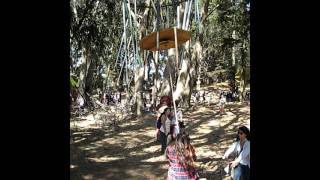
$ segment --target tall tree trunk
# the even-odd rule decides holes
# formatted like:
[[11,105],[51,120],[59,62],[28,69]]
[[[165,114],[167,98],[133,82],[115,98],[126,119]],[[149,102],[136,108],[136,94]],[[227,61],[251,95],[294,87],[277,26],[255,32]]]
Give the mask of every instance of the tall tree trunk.
[[240,89],[239,87],[240,95],[240,101],[242,102],[244,99],[245,94],[245,90],[247,83],[247,74],[246,61],[245,63],[246,57],[245,47],[245,43],[244,41],[243,46],[241,49],[241,62],[240,67],[241,65],[241,71],[242,69],[240,76]]
[[175,64],[175,50],[172,48],[168,50],[168,60],[165,67],[163,81],[161,85],[160,92],[159,91],[159,96],[171,96],[170,84],[170,72],[173,80],[174,78],[175,80],[175,74],[174,70]]
[[[191,62],[190,70],[189,74],[191,78],[189,84],[191,90],[188,98],[188,106],[190,109],[191,105],[191,101],[190,103],[192,92],[194,89],[194,85],[196,82],[196,75],[197,59],[196,54],[198,53],[194,50],[193,49],[192,54],[189,46],[189,51]],[[191,41],[190,44],[192,44]]]
[[[189,97],[192,89],[191,88],[190,84],[191,80],[190,67],[190,60],[189,56],[183,56],[186,57],[182,59],[181,70],[180,68],[179,73],[177,81],[176,89],[173,95],[174,99],[174,101],[176,101],[177,106],[182,100],[183,102],[183,106],[185,106],[189,105]],[[189,42],[187,42],[185,46],[185,51],[186,51],[189,44]]]
[[204,36],[203,32],[205,20],[208,13],[209,1],[210,0],[206,0],[204,3],[204,6],[201,7],[201,14],[200,27],[200,31],[198,37],[197,39],[196,37],[196,43],[197,59],[198,63],[197,61],[198,66],[197,73],[198,77],[197,78],[197,90],[201,90],[200,89],[201,80],[200,82],[201,68],[201,62],[203,57],[203,53],[202,49],[203,49],[204,40],[203,36]]
[[142,113],[141,108],[143,104],[142,97],[143,90],[144,74],[144,69],[142,65],[138,65],[135,72],[135,83],[136,99],[136,114],[137,116],[141,116]]
[[87,68],[86,66],[87,62],[86,64],[87,58],[86,50],[87,49],[83,48],[82,53],[82,58],[83,56],[82,60],[84,60],[80,63],[82,63],[79,69],[80,69],[79,78],[79,87],[78,89],[80,94],[84,99],[84,94],[86,74]]
[[90,97],[88,96],[92,95],[94,87],[94,73],[96,69],[96,61],[93,57],[89,51],[88,61],[87,59],[88,65],[88,69],[86,77],[85,86],[85,96],[87,103],[87,105],[89,105],[93,106],[92,102],[90,101]]
[[154,54],[154,63],[155,67],[154,82],[153,92],[152,94],[153,106],[156,107],[157,98],[158,92],[158,77],[159,71],[158,71],[159,53],[160,53],[158,49],[159,45],[159,39],[160,33],[159,35],[160,27],[160,0],[157,0],[156,7],[156,21],[155,26],[156,24],[157,37],[157,41],[156,39],[157,45],[157,50]]
[[[145,81],[144,82],[145,68],[146,66],[141,63],[142,64],[137,64],[135,74],[135,81],[136,101],[136,114],[137,116],[141,116],[142,113],[141,108],[143,104],[142,98],[143,88],[143,84]],[[136,0],[135,1],[135,9],[134,18],[133,18],[139,31],[139,37],[137,37],[135,38],[141,39],[145,32],[147,28],[147,18],[149,11],[150,8],[146,8],[143,14],[142,21],[141,23],[138,22],[136,16]],[[148,61],[148,58],[145,57],[145,54],[143,50],[140,51],[140,56],[143,61],[144,62]],[[149,0],[144,3],[148,6],[150,6],[150,0]]]
[[89,93],[90,95],[92,88],[92,81],[93,71],[92,58],[90,54],[90,48],[83,48],[83,59],[84,61],[81,68],[79,82],[79,90],[81,95],[84,100],[84,104],[87,106],[90,105],[90,99],[88,95],[86,94]]
[[[177,79],[176,88],[173,94],[173,99],[176,103],[177,107],[181,101],[183,102],[182,106],[189,106],[190,104],[190,99],[192,88],[192,84],[191,80],[192,80],[190,72],[190,68],[191,64],[190,59],[190,54],[188,54],[188,52],[190,41],[188,41],[183,47],[182,45],[183,52],[183,56],[181,57],[176,57],[176,58],[176,60],[172,60],[172,62],[176,62],[174,67],[176,68],[175,72],[177,72]],[[190,16],[188,13],[190,12],[192,2],[191,1],[187,1],[184,5],[180,6],[181,7],[177,6],[177,27],[180,28],[188,30],[188,24]],[[176,48],[176,56],[180,52],[178,52]],[[171,71],[175,69],[170,67]],[[180,58],[180,62],[179,64],[179,60]]]

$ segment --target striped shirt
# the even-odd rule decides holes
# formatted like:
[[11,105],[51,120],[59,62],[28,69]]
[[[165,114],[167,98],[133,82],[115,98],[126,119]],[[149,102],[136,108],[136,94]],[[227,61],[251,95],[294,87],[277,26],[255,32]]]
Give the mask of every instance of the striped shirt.
[[169,118],[168,118],[164,115],[160,118],[162,118],[161,120],[162,124],[160,130],[162,132],[166,135],[168,135],[170,132],[170,128],[171,122]]
[[177,155],[175,149],[175,145],[171,145],[167,147],[166,151],[166,155],[169,160],[169,163],[168,176],[167,180],[195,180],[196,178],[195,174],[196,174],[194,170],[192,170],[188,171],[187,168],[184,168],[183,165],[180,164],[177,158]]

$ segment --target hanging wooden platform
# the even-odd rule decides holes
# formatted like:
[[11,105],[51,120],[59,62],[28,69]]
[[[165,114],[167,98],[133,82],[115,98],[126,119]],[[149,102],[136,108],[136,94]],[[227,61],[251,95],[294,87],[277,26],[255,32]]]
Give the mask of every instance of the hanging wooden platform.
[[[172,48],[175,48],[175,43],[174,28],[170,28],[168,29],[164,29],[159,31],[159,50],[164,50]],[[157,50],[157,32],[153,32],[147,36],[143,37],[139,44],[141,49],[155,51]],[[180,29],[177,29],[177,36],[178,46],[188,41],[191,37],[191,32]]]

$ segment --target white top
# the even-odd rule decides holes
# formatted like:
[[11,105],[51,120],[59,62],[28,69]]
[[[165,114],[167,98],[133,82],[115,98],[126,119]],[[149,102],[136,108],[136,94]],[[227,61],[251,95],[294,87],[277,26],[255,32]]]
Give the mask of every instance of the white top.
[[226,103],[226,97],[224,96],[220,99],[220,103],[221,105]]
[[[235,161],[244,165],[248,165],[250,169],[250,140],[249,142],[246,138],[244,145],[243,144],[243,149],[241,153],[239,155],[235,160]],[[236,141],[238,142],[233,143],[231,147],[227,150],[224,156],[226,157],[230,155],[231,153],[238,152],[238,154],[241,150],[240,141]]]
[[165,133],[166,136],[170,131],[170,127],[171,123],[170,119],[166,117],[166,119],[165,123],[161,125],[160,130],[161,132]]

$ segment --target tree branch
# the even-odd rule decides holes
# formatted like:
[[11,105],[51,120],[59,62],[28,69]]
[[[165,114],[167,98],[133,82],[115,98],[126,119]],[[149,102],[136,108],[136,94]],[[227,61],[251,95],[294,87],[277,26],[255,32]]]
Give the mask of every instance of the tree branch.
[[219,3],[218,5],[214,7],[210,13],[205,15],[205,16],[201,21],[201,23],[204,23],[209,16],[221,5]]

